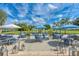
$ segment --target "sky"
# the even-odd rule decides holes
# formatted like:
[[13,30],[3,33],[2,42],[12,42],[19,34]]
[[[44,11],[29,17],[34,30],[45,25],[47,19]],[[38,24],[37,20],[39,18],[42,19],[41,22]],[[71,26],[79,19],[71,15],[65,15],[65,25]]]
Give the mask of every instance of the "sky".
[[12,3],[14,4],[10,3],[3,3],[1,4],[0,5],[0,9],[5,11],[6,12],[8,16],[7,15],[7,20],[5,24],[10,24],[15,22],[19,23],[17,22],[26,22],[28,24],[36,25],[37,26],[41,26],[45,24],[50,24],[51,25],[53,23],[58,21],[62,18],[70,18],[71,21],[78,17],[79,17],[79,4],[75,3],[76,4],[71,3],[67,4],[69,3]]

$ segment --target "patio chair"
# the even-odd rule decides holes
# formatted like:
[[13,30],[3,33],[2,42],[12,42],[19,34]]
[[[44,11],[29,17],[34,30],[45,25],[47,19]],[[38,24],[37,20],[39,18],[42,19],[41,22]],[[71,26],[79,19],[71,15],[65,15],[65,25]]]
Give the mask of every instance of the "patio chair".
[[2,45],[0,49],[0,56],[3,56],[4,54],[4,46]]
[[24,51],[25,49],[25,45],[23,43],[21,46],[21,51]]
[[18,53],[18,48],[16,44],[12,49],[12,53],[15,54],[13,53]]
[[46,34],[42,34],[43,37],[41,38],[44,40],[49,40],[48,36]]

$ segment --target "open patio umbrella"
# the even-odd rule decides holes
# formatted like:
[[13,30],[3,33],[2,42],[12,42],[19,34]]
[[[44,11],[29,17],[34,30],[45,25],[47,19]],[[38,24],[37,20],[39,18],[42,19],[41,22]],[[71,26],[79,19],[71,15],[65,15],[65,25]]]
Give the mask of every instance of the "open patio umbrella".
[[79,26],[71,24],[67,25],[63,25],[62,28],[65,29],[79,29]]
[[[62,30],[61,26],[53,26],[54,31],[55,30],[60,30],[60,34],[61,32],[61,28]],[[58,31],[56,31],[56,32],[57,32]]]
[[8,25],[4,25],[0,26],[1,29],[13,29],[11,30],[16,29],[21,28],[21,27],[14,24],[6,24]]
[[18,28],[22,28],[14,24],[6,24],[8,25],[4,25],[0,26],[0,28],[11,28],[9,29]]
[[66,30],[67,29],[79,29],[79,26],[71,24],[67,24],[67,25],[60,26],[63,27],[61,28]]

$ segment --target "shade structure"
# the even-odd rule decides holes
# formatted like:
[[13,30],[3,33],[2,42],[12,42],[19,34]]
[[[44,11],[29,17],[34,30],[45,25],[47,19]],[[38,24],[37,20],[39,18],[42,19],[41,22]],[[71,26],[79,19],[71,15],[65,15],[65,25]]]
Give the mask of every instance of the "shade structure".
[[22,28],[14,24],[7,24],[9,25],[4,25],[0,26],[0,28],[12,28],[10,29],[17,28]]
[[67,25],[63,25],[62,28],[65,29],[79,29],[79,26],[71,24]]

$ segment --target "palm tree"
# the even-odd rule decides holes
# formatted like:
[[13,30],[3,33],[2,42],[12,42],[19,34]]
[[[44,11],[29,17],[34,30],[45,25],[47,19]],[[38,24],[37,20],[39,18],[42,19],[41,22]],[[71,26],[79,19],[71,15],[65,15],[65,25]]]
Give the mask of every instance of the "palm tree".
[[68,18],[64,18],[60,20],[60,25],[67,24],[68,22]]
[[29,30],[31,31],[36,27],[34,25],[28,25]]
[[7,14],[2,10],[0,10],[0,25],[2,25],[6,22],[7,18]]
[[[63,18],[59,21],[60,25],[59,23],[60,27],[62,25],[73,23],[70,21],[69,22],[70,18]],[[58,22],[57,21],[57,23],[58,23]]]
[[27,31],[29,37],[31,33],[35,27],[34,25],[27,25],[29,24],[22,22],[24,23],[21,23],[15,24],[21,27],[19,30],[22,31]]
[[73,21],[74,26],[75,25],[78,25],[79,27],[79,16],[78,19],[77,17],[75,21]]
[[[2,10],[0,10],[0,26],[1,26],[6,22],[7,18],[7,14]],[[0,29],[0,32],[2,32],[2,29]]]
[[50,25],[49,24],[45,24],[44,27],[45,27],[45,31],[46,29],[49,35],[49,39],[51,39],[52,31],[52,29]]
[[32,31],[34,27],[35,29],[35,26],[33,25],[27,25],[29,24],[22,22],[24,23],[17,23],[19,24],[14,23],[17,25],[21,27],[20,30],[25,31]]
[[28,25],[27,27],[28,29],[28,33],[30,39],[30,37],[31,33],[32,35],[33,29],[36,27],[33,25]]
[[51,26],[47,24],[44,25],[44,26],[46,30],[51,29]]
[[22,28],[18,29],[21,31],[27,31],[28,29],[28,27],[26,23],[17,23],[19,24],[14,23]]

